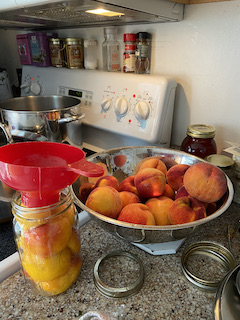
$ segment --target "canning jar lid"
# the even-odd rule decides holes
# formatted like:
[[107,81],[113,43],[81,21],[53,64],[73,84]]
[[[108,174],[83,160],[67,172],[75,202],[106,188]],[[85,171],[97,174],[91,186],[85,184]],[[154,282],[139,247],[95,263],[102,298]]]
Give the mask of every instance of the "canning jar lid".
[[214,165],[219,167],[220,168],[226,169],[231,168],[231,167],[234,163],[233,159],[224,155],[213,154],[208,156],[207,155],[206,159],[208,162]]
[[196,243],[191,244],[187,247],[185,249],[182,255],[181,261],[182,267],[183,272],[187,279],[194,285],[201,289],[209,291],[215,292],[223,279],[236,265],[235,259],[232,253],[228,249],[221,245],[221,244],[209,241],[201,241]]
[[144,273],[143,265],[141,261],[138,257],[131,253],[127,251],[118,250],[105,254],[100,258],[97,261],[94,268],[94,282],[97,289],[100,293],[109,298],[123,298],[131,296],[139,291],[143,285]]
[[188,126],[187,132],[187,136],[188,135],[195,138],[214,138],[215,136],[215,129],[213,126],[202,124],[196,124]]
[[138,40],[142,40],[151,39],[151,34],[147,32],[141,32],[137,33],[136,37]]

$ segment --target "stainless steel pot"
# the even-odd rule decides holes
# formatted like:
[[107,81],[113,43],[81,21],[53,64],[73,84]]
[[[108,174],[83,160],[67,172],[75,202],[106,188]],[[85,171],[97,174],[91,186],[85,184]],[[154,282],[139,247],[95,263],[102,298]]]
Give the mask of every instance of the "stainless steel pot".
[[10,99],[0,103],[1,120],[0,125],[6,136],[9,143],[13,141],[12,136],[19,137],[25,140],[34,140],[58,142],[62,142],[66,140],[75,145],[81,146],[82,142],[82,126],[81,119],[86,116],[80,112],[80,100],[76,98],[65,96],[48,96],[34,96],[22,97]]

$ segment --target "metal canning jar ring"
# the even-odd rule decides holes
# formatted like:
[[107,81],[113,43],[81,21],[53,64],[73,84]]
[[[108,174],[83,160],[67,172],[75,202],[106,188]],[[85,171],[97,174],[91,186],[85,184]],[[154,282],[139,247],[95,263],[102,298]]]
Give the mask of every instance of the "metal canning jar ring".
[[[181,260],[183,273],[190,282],[201,289],[207,290],[212,292],[216,291],[222,280],[236,265],[235,259],[232,253],[226,248],[220,244],[214,242],[208,241],[203,241],[194,243],[185,248]],[[204,275],[206,277],[204,280]]]
[[[127,251],[118,250],[103,255],[102,257],[98,259],[95,265],[94,270],[94,282],[97,289],[100,293],[109,298],[123,298],[128,297],[138,292],[141,288],[143,284],[144,274],[144,270],[143,265],[141,261],[138,257],[131,253]],[[136,278],[133,283],[122,286],[117,287],[111,286],[106,283],[101,279],[100,270],[101,265],[107,260],[114,257],[118,257],[116,258],[124,257],[129,259],[136,263],[138,267],[138,274]],[[123,272],[118,272],[117,277],[119,274]],[[127,262],[126,266],[130,265]],[[124,265],[121,266],[124,267]]]

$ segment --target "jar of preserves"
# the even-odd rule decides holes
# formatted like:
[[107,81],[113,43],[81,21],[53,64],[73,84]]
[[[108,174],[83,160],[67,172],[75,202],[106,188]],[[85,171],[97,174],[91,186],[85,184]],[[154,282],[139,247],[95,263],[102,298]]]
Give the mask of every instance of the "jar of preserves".
[[126,34],[124,34],[125,50],[124,48],[123,59],[123,72],[128,73],[134,73],[135,71],[135,59],[136,41],[136,34],[128,33]]
[[54,204],[48,206],[31,208],[23,206],[20,193],[15,193],[12,202],[13,222],[15,241],[18,248],[24,276],[27,282],[31,284],[36,293],[46,296],[58,295],[68,289],[77,278],[81,268],[82,263],[80,255],[80,251],[81,245],[80,240],[78,215],[69,189],[66,189],[61,195],[60,201]]
[[217,153],[217,149],[216,144],[214,139],[215,135],[215,128],[212,126],[207,125],[203,124],[193,124],[195,125],[190,125],[187,130],[187,135],[182,142],[180,149],[180,150],[196,156],[204,159],[206,157],[212,154],[216,154]]
[[136,46],[135,59],[136,57],[135,64],[135,73],[140,74],[146,74],[150,73],[151,50],[151,34],[147,32],[138,32],[136,36]]

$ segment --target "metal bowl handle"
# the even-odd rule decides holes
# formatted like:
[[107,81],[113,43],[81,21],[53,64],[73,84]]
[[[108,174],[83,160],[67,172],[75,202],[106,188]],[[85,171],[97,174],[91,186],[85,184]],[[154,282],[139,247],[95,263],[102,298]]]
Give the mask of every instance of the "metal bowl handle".
[[58,121],[59,124],[69,123],[75,121],[80,120],[86,117],[86,115],[84,114],[80,114],[82,115],[71,115],[71,116],[60,119]]
[[10,131],[7,125],[4,124],[0,122],[0,127],[3,131],[6,137],[8,143],[13,143],[13,139]]

